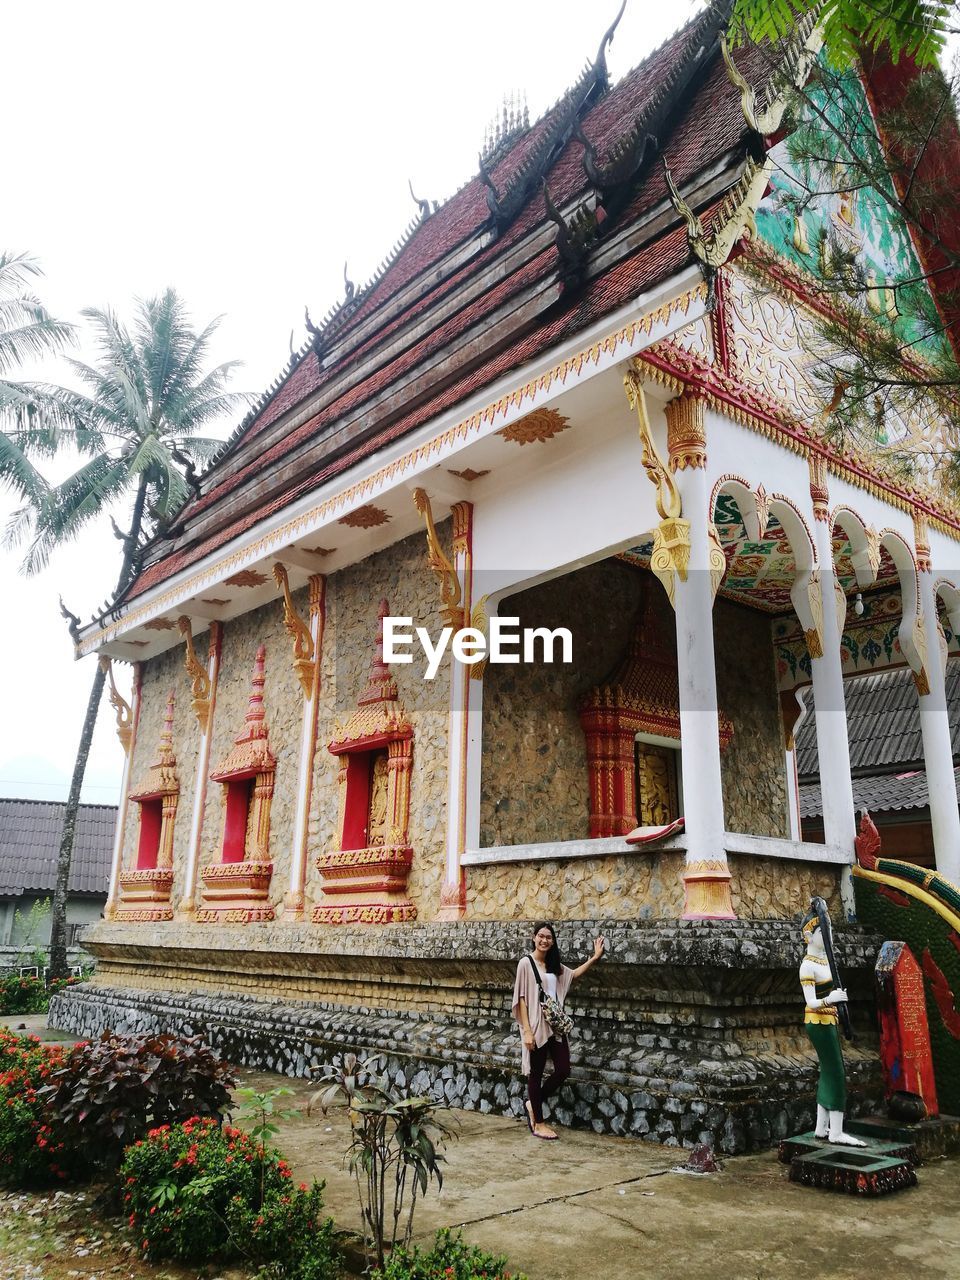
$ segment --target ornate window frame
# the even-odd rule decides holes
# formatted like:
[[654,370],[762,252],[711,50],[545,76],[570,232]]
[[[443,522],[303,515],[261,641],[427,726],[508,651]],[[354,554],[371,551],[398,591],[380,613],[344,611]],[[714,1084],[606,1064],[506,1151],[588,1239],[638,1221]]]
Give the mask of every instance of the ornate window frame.
[[249,701],[244,726],[229,753],[210,774],[210,779],[225,787],[224,817],[219,860],[207,865],[200,874],[203,887],[197,917],[198,922],[243,923],[274,920],[275,912],[269,896],[273,867],[269,847],[271,806],[275,783],[276,759],[270,750],[263,703],[265,679],[265,646],[261,643],[255,657]]
[[[331,924],[354,923],[389,923],[415,920],[418,911],[407,895],[407,882],[413,857],[408,835],[414,730],[398,697],[397,686],[383,660],[383,620],[390,611],[385,598],[380,604],[376,647],[371,663],[367,684],[346,724],[339,729],[327,749],[339,759],[337,832],[333,847],[320,855],[316,864],[320,873],[323,897],[313,910],[313,922]],[[376,760],[386,758],[385,796],[376,840],[372,840],[368,826]]]

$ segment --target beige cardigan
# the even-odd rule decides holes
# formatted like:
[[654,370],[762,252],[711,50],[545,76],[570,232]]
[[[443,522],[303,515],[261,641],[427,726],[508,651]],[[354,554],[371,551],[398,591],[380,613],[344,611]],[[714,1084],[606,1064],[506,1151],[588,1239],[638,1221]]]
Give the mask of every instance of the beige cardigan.
[[[542,1014],[538,987],[529,953],[519,960],[513,996],[512,1013],[520,1028],[522,1049],[522,1069],[524,1076],[530,1073],[530,1054],[523,1042],[522,1025],[520,1021],[519,1003],[522,998],[525,1002],[529,1022],[537,1048],[542,1047],[554,1033]],[[562,966],[561,974],[557,978],[557,999],[563,1003],[573,981],[573,970],[566,966]]]

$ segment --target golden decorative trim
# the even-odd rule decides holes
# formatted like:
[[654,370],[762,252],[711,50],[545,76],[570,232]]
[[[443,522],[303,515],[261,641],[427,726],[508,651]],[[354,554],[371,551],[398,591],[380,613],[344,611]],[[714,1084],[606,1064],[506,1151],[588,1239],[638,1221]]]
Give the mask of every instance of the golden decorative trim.
[[686,581],[691,551],[690,521],[680,518],[662,519],[655,530],[649,567],[666,590],[671,606],[675,607],[675,575],[682,581]]
[[650,482],[657,490],[656,504],[661,520],[676,519],[682,515],[681,497],[675,481],[661,459],[652,435],[647,410],[643,383],[636,366],[632,365],[624,377],[624,387],[630,408],[636,412],[642,449],[641,463]]
[[152,619],[144,624],[144,629],[156,631],[167,631],[176,630],[176,623],[168,618],[162,617]]
[[545,443],[570,426],[569,420],[553,408],[545,407],[536,410],[497,432],[504,439],[522,446],[531,443]]
[[815,629],[804,630],[803,634],[809,655],[812,659],[817,658],[822,658],[824,653],[820,635],[818,631]]
[[918,696],[924,696],[929,695],[931,691],[928,674],[925,666],[922,666],[919,671],[913,671],[913,679]]
[[673,399],[664,406],[667,428],[668,457],[670,470],[674,473],[689,467],[696,469],[705,467],[707,462],[705,416],[705,404],[702,397],[688,392]]
[[706,918],[735,919],[731,893],[731,875],[727,862],[722,859],[688,861],[682,874],[685,896],[684,918]]
[[117,735],[125,755],[129,755],[133,734],[133,712],[131,707],[118,691],[115,682],[111,659],[104,655],[99,658],[99,666],[106,675],[110,687],[109,700],[116,713],[116,727]]
[[726,559],[716,524],[711,519],[707,525],[708,549],[712,599],[715,600],[727,568]]
[[471,468],[466,468],[462,470],[454,470],[448,468],[448,473],[468,483],[471,483],[490,474],[490,470],[475,470]]
[[916,558],[916,565],[918,572],[932,572],[932,566],[928,524],[926,516],[922,512],[915,510],[913,514],[914,537]]
[[460,630],[466,623],[462,601],[461,585],[456,570],[441,546],[434,522],[430,500],[424,489],[418,488],[414,491],[413,498],[417,512],[423,517],[426,527],[429,566],[439,581],[441,602],[440,615],[445,625]]
[[760,164],[748,157],[742,176],[727,194],[709,230],[684,199],[676,185],[668,167],[664,166],[664,174],[671,202],[686,224],[689,244],[695,257],[707,267],[717,269],[725,264],[737,242],[743,237],[753,237],[756,233],[755,212],[766,188],[773,162],[769,158]]
[[729,80],[740,93],[742,114],[748,128],[762,137],[768,137],[779,130],[789,98],[789,88],[803,86],[823,41],[815,20],[818,15],[814,12],[800,19],[787,47],[783,62],[768,83],[767,94],[771,94],[776,84],[780,90],[761,108],[758,103],[755,90],[743,77],[732,59],[725,37],[721,36],[720,47]]
[[199,661],[194,647],[191,620],[185,615],[178,619],[179,629],[185,640],[185,668],[192,681],[191,687],[192,707],[195,714],[202,734],[206,734],[209,729],[211,698],[211,683],[207,667]]
[[[257,775],[253,800],[255,806],[259,791],[269,787],[271,796],[276,760],[268,746],[268,732],[263,704],[263,691],[265,683],[265,646],[260,644],[256,653],[244,726],[236,738],[232,749],[210,774],[212,781],[226,782],[236,777]],[[266,856],[266,838],[257,844],[257,850]],[[269,816],[269,804],[265,810]]]
[[452,525],[452,548],[455,556],[468,553],[472,526],[473,504],[468,502],[457,502],[451,507]]
[[309,626],[299,615],[292,599],[286,567],[279,560],[273,564],[273,576],[283,595],[283,620],[285,628],[293,641],[293,665],[305,699],[309,700],[313,697],[315,680],[314,658],[315,652],[313,639]]
[[827,462],[823,453],[811,452],[808,458],[808,463],[810,476],[809,483],[811,500],[813,505],[814,519],[821,522],[829,522],[829,492],[827,478]]
[[771,499],[762,482],[753,494],[760,540],[764,538],[769,523]]

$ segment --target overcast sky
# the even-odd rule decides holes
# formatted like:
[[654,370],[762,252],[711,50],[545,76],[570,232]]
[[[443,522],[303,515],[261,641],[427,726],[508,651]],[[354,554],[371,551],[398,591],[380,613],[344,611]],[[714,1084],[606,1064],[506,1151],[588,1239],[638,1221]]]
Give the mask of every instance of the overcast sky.
[[[0,213],[0,249],[32,252],[46,272],[37,289],[54,314],[74,321],[84,306],[109,306],[128,316],[132,300],[175,286],[199,324],[224,316],[213,356],[244,362],[235,389],[258,392],[271,380],[303,337],[303,305],[317,321],[343,293],[343,261],[358,287],[374,271],[416,211],[407,188],[408,178],[421,198],[444,199],[472,175],[485,130],[506,95],[525,90],[532,120],[557,99],[592,57],[618,6],[614,0],[591,6],[576,0],[490,0],[469,4],[437,0],[249,4],[171,0],[162,6],[88,0],[85,4],[34,0],[5,9],[2,105],[5,182]],[[65,799],[95,660],[77,663],[57,607],[58,593],[85,622],[116,581],[119,547],[107,528],[60,553],[42,575],[27,582],[17,574],[17,553],[0,550],[0,589],[4,605],[0,795]],[[694,0],[662,4],[630,0],[608,58],[617,79],[700,7]],[[122,759],[105,697],[82,799],[106,804],[117,801]],[[122,689],[130,687],[129,668],[118,666]],[[0,494],[0,516],[5,519],[12,502]]]

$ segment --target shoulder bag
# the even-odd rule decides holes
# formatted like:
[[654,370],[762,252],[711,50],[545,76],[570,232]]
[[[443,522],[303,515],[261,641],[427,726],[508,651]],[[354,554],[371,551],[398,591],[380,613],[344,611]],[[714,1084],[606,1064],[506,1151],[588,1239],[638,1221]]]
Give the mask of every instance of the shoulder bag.
[[559,1037],[567,1036],[573,1028],[574,1024],[573,1019],[556,997],[548,996],[543,985],[537,965],[532,956],[528,955],[528,959],[533,969],[539,991],[539,995],[541,1010],[543,1016],[554,1033]]

